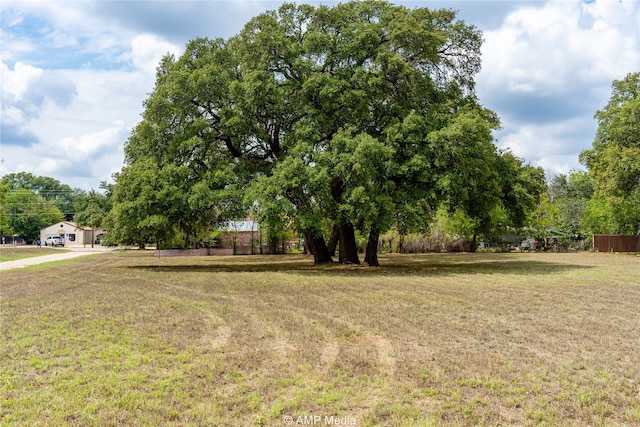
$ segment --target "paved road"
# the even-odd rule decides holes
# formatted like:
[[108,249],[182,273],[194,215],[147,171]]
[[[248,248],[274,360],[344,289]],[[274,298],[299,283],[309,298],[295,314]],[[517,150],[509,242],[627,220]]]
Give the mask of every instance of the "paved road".
[[70,246],[64,248],[71,251],[69,252],[62,252],[55,254],[33,257],[10,261],[0,262],[0,271],[18,268],[23,268],[27,266],[39,264],[47,262],[64,260],[82,256],[105,252],[112,249],[110,248],[101,247],[89,248],[91,247],[84,248],[80,246],[76,247]]

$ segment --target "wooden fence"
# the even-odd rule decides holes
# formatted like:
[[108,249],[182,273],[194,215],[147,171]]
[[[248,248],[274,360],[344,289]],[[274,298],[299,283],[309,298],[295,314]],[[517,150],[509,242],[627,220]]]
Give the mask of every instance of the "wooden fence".
[[207,248],[200,248],[198,249],[176,249],[156,250],[154,255],[160,257],[185,256],[189,256],[226,255],[234,255],[234,249]]
[[611,235],[597,234],[593,236],[593,249],[602,252],[640,252],[640,235]]

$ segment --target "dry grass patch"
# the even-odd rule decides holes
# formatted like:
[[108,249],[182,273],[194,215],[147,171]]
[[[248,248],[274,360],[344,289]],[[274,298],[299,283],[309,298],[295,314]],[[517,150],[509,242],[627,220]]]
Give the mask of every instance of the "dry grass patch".
[[[521,254],[383,255],[383,267],[330,266],[314,267],[305,257],[215,257],[155,258],[141,252],[115,252],[26,270],[2,272],[2,410],[0,421],[3,425],[284,425],[285,417],[335,416],[364,425],[640,425],[640,280],[640,257],[602,254]],[[43,274],[66,278],[61,281],[41,281]]]

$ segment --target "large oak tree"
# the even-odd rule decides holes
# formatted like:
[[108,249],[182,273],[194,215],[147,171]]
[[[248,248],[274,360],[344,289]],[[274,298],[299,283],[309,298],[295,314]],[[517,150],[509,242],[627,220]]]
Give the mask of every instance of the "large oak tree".
[[[125,234],[139,233],[138,238],[161,239],[168,228],[178,223],[184,231],[215,223],[250,208],[263,218],[293,224],[304,236],[317,264],[332,261],[322,231],[327,222],[332,223],[340,242],[340,263],[359,263],[354,231],[369,236],[365,262],[377,266],[377,236],[402,219],[411,218],[418,205],[437,207],[442,203],[482,218],[504,198],[503,186],[497,171],[501,160],[492,142],[491,131],[499,125],[496,115],[478,104],[474,91],[474,77],[480,68],[481,33],[458,19],[451,10],[409,9],[382,1],[348,2],[335,7],[288,4],[253,18],[238,35],[226,40],[197,39],[190,42],[181,58],[165,57],[158,68],[156,86],[145,104],[143,119],[126,143],[126,162],[114,190],[114,216]],[[161,192],[164,197],[146,195],[142,192]],[[144,184],[145,191],[130,187]]]

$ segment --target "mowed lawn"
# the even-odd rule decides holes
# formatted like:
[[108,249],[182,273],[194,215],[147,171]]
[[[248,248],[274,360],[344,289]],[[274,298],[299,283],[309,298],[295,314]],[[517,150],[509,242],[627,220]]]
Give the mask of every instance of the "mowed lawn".
[[313,267],[311,259],[302,256],[157,258],[143,251],[109,253],[1,273],[2,352],[0,425],[191,425],[195,426],[306,425],[426,426],[433,425],[640,425],[640,256],[584,253],[574,254],[490,254],[382,255],[382,268],[335,266]]
[[13,247],[9,246],[0,246],[0,262],[23,259],[26,258],[56,254],[62,252],[69,252],[68,250],[60,249],[56,249],[49,247],[22,246]]

